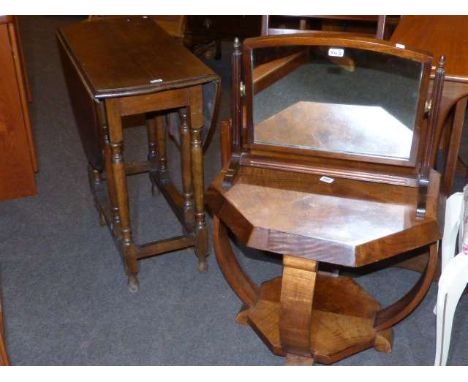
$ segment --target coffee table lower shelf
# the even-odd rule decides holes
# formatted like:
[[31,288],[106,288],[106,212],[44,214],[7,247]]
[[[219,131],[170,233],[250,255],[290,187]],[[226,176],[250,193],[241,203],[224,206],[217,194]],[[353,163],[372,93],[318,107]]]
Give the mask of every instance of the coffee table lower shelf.
[[[392,328],[380,332],[375,330],[373,325],[376,312],[381,309],[381,305],[357,283],[352,278],[318,273],[314,291],[310,317],[310,355],[300,355],[299,358],[309,358],[311,363],[315,361],[325,364],[330,364],[373,346],[377,351],[390,352],[392,348]],[[262,284],[256,304],[241,311],[238,317],[238,322],[252,327],[274,354],[287,357],[294,356],[283,349],[281,337],[281,320],[284,313],[281,302],[282,298],[281,293],[283,278],[279,277]]]

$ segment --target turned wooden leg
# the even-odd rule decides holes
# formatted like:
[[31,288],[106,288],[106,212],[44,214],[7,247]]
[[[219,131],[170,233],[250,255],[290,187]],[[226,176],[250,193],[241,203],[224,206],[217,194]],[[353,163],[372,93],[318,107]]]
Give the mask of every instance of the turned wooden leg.
[[166,119],[164,114],[158,114],[154,119],[156,127],[157,154],[158,152],[157,158],[158,170],[161,175],[167,172],[167,160],[166,137]]
[[194,214],[194,210],[192,174],[191,170],[192,166],[191,155],[191,138],[188,120],[187,110],[183,109],[180,113],[181,122],[180,126],[181,146],[181,165],[182,183],[184,202],[183,208],[185,227],[191,232],[193,231],[195,223]]
[[128,193],[123,154],[123,131],[121,117],[118,113],[118,108],[114,105],[113,100],[107,100],[106,105],[110,144],[112,162],[111,163],[111,172],[108,177],[113,179],[115,185],[115,189],[120,219],[120,234],[122,245],[123,255],[129,279],[129,289],[133,292],[138,289],[138,281],[137,277],[138,269],[138,263],[133,242],[131,229],[129,207]]
[[[102,182],[102,176],[101,172],[95,169],[90,165],[88,165],[88,174],[90,187],[92,191],[93,195],[95,195],[97,187],[101,186]],[[95,199],[95,205],[97,212],[98,210],[99,218],[99,222],[100,226],[105,226],[106,224],[106,220],[105,215],[103,211],[97,202],[95,196],[94,201]]]
[[199,271],[206,271],[208,268],[207,258],[208,254],[208,232],[205,218],[204,201],[204,178],[203,158],[201,136],[201,128],[193,128],[191,141],[192,145],[192,173],[194,188],[195,210],[195,236],[196,234],[195,247],[199,262]]
[[109,135],[107,129],[104,136],[104,151],[105,167],[107,183],[107,188],[111,211],[111,229],[116,237],[120,237],[120,217],[114,178],[112,175],[112,152],[111,148]]
[[[155,118],[152,116],[146,119],[146,126],[148,142],[148,153],[147,157],[150,167],[150,173],[156,171],[158,166],[157,165],[158,161],[157,160],[157,130]],[[154,197],[156,192],[155,188],[156,188],[153,182],[151,182],[151,192]]]
[[204,170],[203,159],[202,136],[202,130],[204,122],[203,115],[203,99],[201,85],[190,89],[189,95],[190,97],[190,116],[188,123],[191,130],[191,141],[192,177],[194,190],[195,214],[195,250],[198,257],[200,271],[206,271],[208,268],[207,255],[208,257],[208,233],[205,216],[204,203]]
[[312,309],[317,271],[317,262],[291,256],[284,256],[283,261],[284,266],[281,291],[280,306],[280,321],[279,326],[281,343],[283,351],[287,353],[287,364],[291,364],[295,362],[298,364],[313,364],[313,358],[311,344],[311,329]]

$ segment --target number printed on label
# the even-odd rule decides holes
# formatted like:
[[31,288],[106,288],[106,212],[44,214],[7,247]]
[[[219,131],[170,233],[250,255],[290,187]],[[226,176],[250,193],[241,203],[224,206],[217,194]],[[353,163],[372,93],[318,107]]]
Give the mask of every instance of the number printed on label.
[[343,57],[344,55],[344,49],[340,48],[329,48],[328,53],[329,56],[334,57]]

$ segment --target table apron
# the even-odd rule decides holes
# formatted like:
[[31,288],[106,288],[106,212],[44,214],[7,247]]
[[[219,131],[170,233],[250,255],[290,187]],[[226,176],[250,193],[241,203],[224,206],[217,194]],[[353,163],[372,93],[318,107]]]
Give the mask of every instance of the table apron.
[[191,105],[191,95],[194,91],[198,91],[201,95],[201,85],[197,85],[189,88],[175,89],[163,91],[156,93],[139,95],[112,99],[113,102],[118,108],[120,116],[126,116],[150,112],[179,108]]

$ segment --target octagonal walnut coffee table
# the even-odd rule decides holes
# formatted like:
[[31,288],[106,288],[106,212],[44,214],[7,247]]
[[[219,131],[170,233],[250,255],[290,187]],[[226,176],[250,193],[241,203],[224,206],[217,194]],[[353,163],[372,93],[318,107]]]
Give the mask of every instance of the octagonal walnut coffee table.
[[[433,58],[424,52],[414,51],[377,40],[338,35],[305,34],[296,36],[266,37],[245,40],[243,52],[236,41],[233,57],[233,120],[224,122],[222,132],[224,168],[208,189],[207,200],[214,219],[214,241],[217,259],[224,276],[244,305],[236,320],[251,327],[275,355],[286,356],[288,364],[332,363],[368,348],[389,352],[392,347],[392,327],[411,313],[422,300],[430,286],[437,264],[437,242],[440,238],[439,212],[439,193],[440,175],[432,169],[437,111],[443,80],[443,59],[438,69],[433,92],[427,91]],[[390,306],[384,307],[351,277],[322,271],[322,264],[356,268],[372,264],[418,248],[429,248],[429,258],[424,272],[410,291]],[[257,285],[242,267],[231,245],[230,234],[247,247],[283,255],[283,275]],[[288,62],[269,72],[270,78],[261,77],[261,87],[257,81],[264,65],[272,66],[276,62]],[[353,63],[353,70],[342,69],[337,56]],[[382,86],[391,82],[392,93],[381,94]]]

